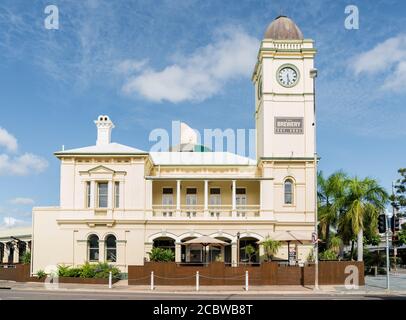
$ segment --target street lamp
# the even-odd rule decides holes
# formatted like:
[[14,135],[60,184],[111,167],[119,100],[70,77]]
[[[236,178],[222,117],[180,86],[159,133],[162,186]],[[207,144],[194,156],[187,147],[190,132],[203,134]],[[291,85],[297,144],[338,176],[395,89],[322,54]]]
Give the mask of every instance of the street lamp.
[[237,266],[239,266],[240,254],[240,232],[237,232]]
[[314,203],[315,217],[314,224],[315,242],[314,246],[315,264],[315,284],[314,289],[319,291],[319,285],[318,276],[319,272],[318,267],[318,212],[317,189],[317,159],[316,136],[316,79],[319,71],[315,68],[311,68],[310,71],[310,76],[313,80],[313,104],[314,118],[313,122],[314,136],[314,192]]

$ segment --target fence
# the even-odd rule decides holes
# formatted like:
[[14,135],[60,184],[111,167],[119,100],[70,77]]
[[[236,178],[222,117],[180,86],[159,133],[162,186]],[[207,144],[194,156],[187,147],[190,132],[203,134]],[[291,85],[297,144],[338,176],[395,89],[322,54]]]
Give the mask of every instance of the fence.
[[[152,271],[154,275],[154,285],[184,285],[191,286],[195,285],[197,272],[199,272],[199,285],[246,285],[246,271],[249,273],[249,285],[313,285],[315,272],[314,265],[302,266],[282,266],[275,262],[262,263],[260,266],[245,266],[229,267],[220,262],[215,262],[205,266],[186,266],[171,262],[147,262],[142,266],[128,266],[128,281],[129,285],[150,285]],[[319,262],[319,285],[343,285],[347,276],[346,269],[348,265],[356,266],[358,270],[358,285],[364,285],[364,266],[362,262],[345,261]]]
[[[0,265],[0,280],[4,280],[20,282],[44,282],[46,278],[31,277],[30,272],[30,265],[26,264],[14,264],[12,265]],[[90,278],[68,277],[58,277],[58,283],[67,283],[90,284],[109,284],[109,279],[105,278]],[[112,279],[112,283],[118,282],[118,279]]]

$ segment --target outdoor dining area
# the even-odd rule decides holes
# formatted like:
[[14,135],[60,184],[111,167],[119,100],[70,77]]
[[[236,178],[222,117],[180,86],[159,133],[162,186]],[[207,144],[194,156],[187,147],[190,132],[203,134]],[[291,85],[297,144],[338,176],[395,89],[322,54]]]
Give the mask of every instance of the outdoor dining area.
[[195,237],[186,237],[176,244],[174,240],[168,237],[155,239],[153,246],[173,251],[173,261],[180,265],[190,265],[201,266],[216,262],[220,262],[230,266],[246,265],[255,266],[267,261],[274,261],[281,265],[291,266],[302,265],[304,259],[298,255],[298,246],[310,243],[311,239],[307,240],[302,240],[309,235],[299,232],[285,231],[282,231],[273,233],[264,239],[260,240],[254,237],[241,237],[239,233],[236,234],[236,241],[232,242],[228,237],[202,235]]

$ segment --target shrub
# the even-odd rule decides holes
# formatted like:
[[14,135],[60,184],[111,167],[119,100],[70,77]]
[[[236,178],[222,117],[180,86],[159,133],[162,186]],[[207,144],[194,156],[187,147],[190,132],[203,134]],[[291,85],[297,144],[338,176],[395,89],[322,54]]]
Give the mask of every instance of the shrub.
[[25,264],[30,264],[31,260],[31,253],[26,251],[23,255],[22,258],[22,263]]
[[109,276],[109,272],[112,272],[112,276],[113,278],[117,278],[120,276],[120,272],[118,268],[112,266],[107,263],[97,263],[99,264],[95,265],[95,278],[108,278]]
[[161,262],[168,262],[173,261],[175,260],[175,256],[174,252],[170,249],[156,248],[152,248],[151,252],[148,252],[150,260],[150,261]]
[[44,270],[38,270],[36,274],[37,278],[41,279],[42,278],[46,277],[47,275]]
[[337,253],[334,251],[330,249],[329,249],[322,252],[319,255],[319,259],[322,260],[337,260]]
[[58,266],[58,276],[63,277],[70,277],[93,278],[109,278],[109,272],[112,272],[112,276],[115,278],[120,278],[120,270],[117,268],[112,266],[107,263],[89,264],[91,263],[86,262],[83,266],[74,268],[72,267],[61,265]]
[[62,277],[67,276],[67,275],[69,271],[69,266],[62,265],[58,265],[58,269],[57,273],[59,277]]
[[81,272],[80,277],[83,278],[94,278],[96,273],[94,265],[92,265],[88,262],[86,262],[81,268]]

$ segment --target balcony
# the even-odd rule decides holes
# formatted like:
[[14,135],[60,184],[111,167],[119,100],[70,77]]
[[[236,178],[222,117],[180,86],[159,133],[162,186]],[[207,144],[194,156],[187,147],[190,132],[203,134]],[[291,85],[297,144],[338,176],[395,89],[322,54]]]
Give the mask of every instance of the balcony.
[[166,206],[161,205],[153,205],[152,212],[152,218],[156,218],[160,219],[164,218],[173,219],[197,219],[195,220],[204,219],[216,220],[229,219],[243,219],[260,218],[260,205],[252,205],[238,206],[233,210],[232,205],[224,205],[208,206],[206,210],[202,205],[186,206],[181,206],[178,210],[175,205]]

